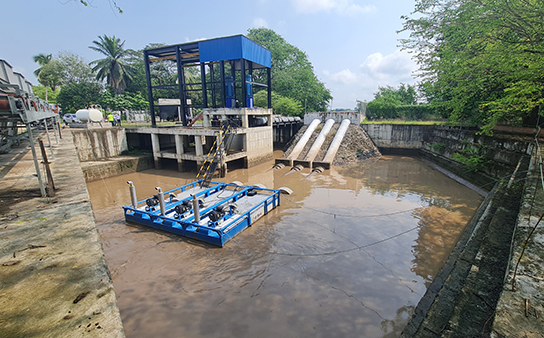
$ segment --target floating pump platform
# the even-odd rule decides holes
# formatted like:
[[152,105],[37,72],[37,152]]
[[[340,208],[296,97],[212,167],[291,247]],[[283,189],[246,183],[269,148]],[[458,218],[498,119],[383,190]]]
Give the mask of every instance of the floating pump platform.
[[213,244],[221,247],[236,235],[275,208],[280,205],[280,190],[269,189],[256,186],[245,186],[216,182],[205,182],[201,179],[192,183],[164,192],[158,186],[156,195],[138,202],[134,185],[129,181],[132,204],[123,207],[126,221],[135,223]]

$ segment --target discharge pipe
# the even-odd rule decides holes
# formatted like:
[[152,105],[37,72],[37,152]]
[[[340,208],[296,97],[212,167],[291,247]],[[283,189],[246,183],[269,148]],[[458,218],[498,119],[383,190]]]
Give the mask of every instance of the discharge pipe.
[[166,210],[164,198],[164,195],[161,188],[159,187],[154,188],[158,191],[158,195],[160,206],[161,214],[163,217],[166,213]]
[[193,210],[195,218],[195,221],[198,225],[200,222],[200,216],[199,205],[198,200],[196,194],[192,194],[191,196],[193,197]]
[[132,205],[135,210],[137,207],[137,200],[135,187],[132,181],[127,181],[127,182],[129,185],[130,192]]
[[350,124],[350,120],[348,119],[344,119],[341,124],[328,150],[324,158],[321,162],[327,162],[332,163],[340,146],[343,139],[348,129]]
[[296,160],[300,154],[313,133],[314,131],[320,123],[322,121],[319,119],[314,119],[308,127],[289,156],[287,158],[289,159]]
[[332,127],[333,126],[335,121],[332,119],[328,119],[325,124],[323,128],[318,136],[306,156],[304,160],[312,162],[319,151]]

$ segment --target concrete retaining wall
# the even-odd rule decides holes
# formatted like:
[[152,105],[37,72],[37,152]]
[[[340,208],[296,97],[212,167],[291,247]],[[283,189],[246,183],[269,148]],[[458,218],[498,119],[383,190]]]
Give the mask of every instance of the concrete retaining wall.
[[[469,176],[474,176],[467,172],[465,163],[455,161],[455,154],[465,154],[467,159],[476,160],[476,156],[482,156],[478,159],[481,163],[479,173],[494,178],[501,177],[512,172],[521,158],[529,156],[533,150],[532,139],[506,133],[496,132],[494,136],[478,135],[479,129],[466,127],[432,126],[410,125],[362,125],[373,141],[383,152],[417,150],[425,157],[431,160],[437,160],[439,164],[458,174],[463,171]],[[480,181],[476,176],[468,179]],[[452,165],[447,164],[448,160]]]
[[272,159],[273,157],[273,131],[271,126],[262,127],[250,128],[246,129],[247,136],[246,141],[244,148],[246,149],[247,157],[247,166],[250,167]]
[[341,123],[345,119],[349,119],[352,124],[358,125],[365,119],[365,115],[360,113],[356,111],[345,111],[343,112],[317,112],[305,113],[304,118],[304,124],[309,125],[315,118],[320,119],[324,123],[328,119],[333,119],[337,123]]
[[362,126],[375,144],[380,150],[385,149],[421,149],[423,144],[424,139],[428,139],[430,134],[432,134],[434,126],[422,125],[393,125],[363,124]]
[[92,161],[97,160],[115,157],[128,150],[128,147],[124,128],[97,128],[95,129],[72,129],[73,140],[76,147],[80,162]]
[[126,156],[115,158],[114,160],[100,161],[82,162],[81,165],[86,182],[90,182],[101,179],[111,177],[119,176],[119,175],[131,173],[154,168],[154,162],[153,158],[150,154],[149,156],[131,157],[126,157]]

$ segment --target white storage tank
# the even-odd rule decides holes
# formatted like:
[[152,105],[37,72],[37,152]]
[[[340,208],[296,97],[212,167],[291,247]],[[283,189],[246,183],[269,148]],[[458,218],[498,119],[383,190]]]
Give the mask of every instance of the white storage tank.
[[90,107],[92,108],[87,108],[78,110],[76,113],[76,117],[82,122],[101,122],[103,118],[101,111],[94,107]]

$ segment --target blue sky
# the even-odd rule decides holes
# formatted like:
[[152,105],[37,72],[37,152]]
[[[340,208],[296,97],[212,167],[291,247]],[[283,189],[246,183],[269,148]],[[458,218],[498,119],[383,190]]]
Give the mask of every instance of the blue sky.
[[317,75],[331,91],[334,98],[332,108],[354,108],[357,99],[371,101],[379,86],[390,85],[396,87],[400,82],[413,84],[417,81],[411,75],[417,68],[407,52],[401,52],[398,43],[398,38],[407,37],[407,33],[397,34],[402,25],[401,15],[408,15],[414,8],[415,0],[241,0],[237,1],[211,0],[189,1],[161,0],[148,1],[136,0],[116,0],[125,13],[117,14],[108,0],[89,0],[90,6],[86,7],[73,0],[2,0],[3,46],[0,50],[0,59],[4,59],[33,83],[38,83],[32,73],[38,66],[32,60],[32,56],[41,53],[56,54],[60,51],[68,51],[80,55],[88,62],[102,57],[88,48],[99,35],[114,35],[126,41],[125,48],[140,49],[150,43],[174,44],[203,39],[247,33],[248,28],[266,27],[274,30],[289,42],[307,53]]

